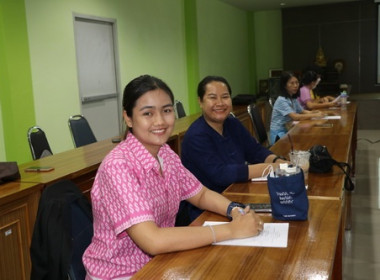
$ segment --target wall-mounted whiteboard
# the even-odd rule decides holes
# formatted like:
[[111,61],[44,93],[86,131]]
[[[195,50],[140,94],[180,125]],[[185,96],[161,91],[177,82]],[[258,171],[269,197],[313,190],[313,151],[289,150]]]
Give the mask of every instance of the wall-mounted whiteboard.
[[91,102],[117,96],[117,87],[115,61],[113,45],[114,40],[113,35],[113,28],[112,23],[104,21],[89,20],[83,18],[75,17],[75,36],[79,82],[79,90],[82,103]]

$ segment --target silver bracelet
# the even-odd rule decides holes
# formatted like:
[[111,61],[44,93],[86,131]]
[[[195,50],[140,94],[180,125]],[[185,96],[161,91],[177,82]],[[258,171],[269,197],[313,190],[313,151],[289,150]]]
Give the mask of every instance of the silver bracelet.
[[218,242],[216,241],[216,237],[215,232],[212,226],[211,225],[207,226],[209,227],[212,233],[213,239],[213,243],[214,243]]

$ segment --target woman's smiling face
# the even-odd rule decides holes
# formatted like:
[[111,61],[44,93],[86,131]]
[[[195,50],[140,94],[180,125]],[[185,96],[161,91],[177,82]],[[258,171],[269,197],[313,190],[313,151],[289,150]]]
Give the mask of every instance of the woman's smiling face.
[[175,116],[172,102],[170,96],[166,92],[161,89],[156,89],[144,93],[136,102],[135,106],[132,111],[132,117],[128,117],[125,111],[123,113],[124,118],[128,127],[132,127],[134,135],[154,157],[156,156],[161,146],[166,143],[173,130],[175,121]]
[[199,98],[199,103],[201,108],[203,112],[204,117],[207,122],[218,123],[223,123],[230,113],[232,109],[232,102],[231,98],[230,93],[226,84],[222,82],[218,81],[212,81],[206,85],[205,89],[205,93],[201,101]]

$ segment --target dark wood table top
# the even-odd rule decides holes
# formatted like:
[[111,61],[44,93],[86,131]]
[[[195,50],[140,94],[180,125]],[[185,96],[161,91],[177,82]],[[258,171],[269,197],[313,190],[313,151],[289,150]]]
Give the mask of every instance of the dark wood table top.
[[[112,143],[111,139],[101,141],[53,155],[19,165],[19,168],[21,177],[20,182],[35,182],[45,184],[51,183],[63,179],[71,179],[91,172],[95,172],[103,159],[117,144]],[[49,166],[54,168],[54,170],[47,172],[25,172],[25,169],[31,166]]]
[[[328,279],[332,274],[336,248],[339,237],[340,223],[342,210],[341,203],[337,200],[320,200],[310,199],[309,217],[308,221],[289,221],[289,227],[288,244],[287,248],[274,248],[234,246],[221,246],[213,245],[186,251],[164,254],[156,256],[131,279],[315,279]],[[204,221],[227,221],[226,218],[206,211],[191,225],[196,226],[202,225]],[[268,197],[258,197],[235,195],[226,195],[232,200],[246,202],[269,202]],[[274,220],[268,213],[261,216],[265,222],[276,223],[285,222]]]
[[[335,125],[330,128],[315,126],[320,120],[304,121],[294,126],[288,133],[291,139],[287,136],[283,137],[270,148],[275,154],[283,156],[289,159],[289,155],[292,145],[294,150],[308,150],[314,145],[322,145],[326,146],[329,152],[334,159],[341,162],[349,162],[352,142],[353,141],[352,134],[355,126],[356,110],[356,104],[352,103],[344,110],[339,108],[339,112],[341,116],[345,115],[346,120],[343,124],[341,120],[328,120],[329,122],[333,121]],[[334,166],[332,172],[328,173],[318,174],[309,172],[308,185],[308,190],[307,192],[309,197],[339,199],[343,199],[344,191],[344,173],[338,167]],[[248,181],[244,182],[234,183],[226,189],[224,193],[238,193],[248,195],[269,195],[266,182],[254,182]]]
[[[353,102],[347,105],[346,110],[339,107],[332,109],[327,109],[321,110],[329,116],[329,117],[340,116],[340,119],[313,120],[309,120],[301,121],[290,130],[288,134],[295,135],[303,134],[312,135],[351,135],[353,131],[352,130],[356,120],[357,106],[356,102]],[[323,124],[329,124],[333,127],[323,127]]]
[[18,198],[26,196],[34,192],[38,191],[42,189],[42,184],[36,183],[25,183],[17,181],[11,181],[13,182],[8,182],[0,185],[0,206],[5,204],[9,202],[17,200]]

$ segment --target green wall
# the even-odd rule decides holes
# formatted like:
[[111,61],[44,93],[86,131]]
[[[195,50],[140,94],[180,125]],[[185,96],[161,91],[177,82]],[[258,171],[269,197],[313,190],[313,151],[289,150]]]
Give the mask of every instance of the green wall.
[[0,0],[0,39],[7,43],[0,46],[1,102],[0,144],[1,160],[16,160],[21,163],[31,159],[26,137],[27,128],[36,124],[41,126],[45,130],[53,152],[57,153],[74,148],[66,120],[71,115],[80,113],[80,106],[74,37],[73,14],[116,19],[118,39],[117,43],[119,62],[121,91],[127,82],[139,75],[147,73],[158,76],[167,82],[172,89],[176,98],[182,101],[188,115],[199,110],[196,98],[196,86],[200,79],[209,74],[225,76],[231,83],[233,94],[255,92],[257,79],[267,72],[268,67],[279,68],[282,64],[280,31],[280,12],[249,13],[216,0],[84,0],[79,1],[71,0],[54,1],[48,0],[20,0],[12,1]]
[[198,26],[199,60],[199,67],[200,79],[207,75],[217,75],[224,76],[229,82],[232,88],[233,95],[241,93],[255,93],[249,88],[250,82],[250,57],[249,43],[248,20],[248,13],[245,11],[216,0],[209,0],[207,1],[197,0]]
[[24,1],[20,0],[6,1],[8,0],[0,0],[0,86],[1,122],[0,143],[0,161],[14,161],[23,162],[30,159],[30,151],[27,142],[27,129],[34,123],[35,117],[35,113],[33,104],[32,85],[28,40]]
[[257,80],[268,78],[269,69],[282,69],[283,65],[282,50],[282,23],[281,10],[275,10],[271,11],[254,12],[254,17],[255,50],[255,59],[256,63],[255,67],[257,78]]
[[189,106],[189,112],[194,113],[200,111],[196,96],[197,86],[200,78],[199,73],[199,62],[198,39],[197,16],[197,5],[196,1],[192,0],[184,0],[185,6],[185,35],[186,39],[185,43],[186,47],[187,74],[188,87],[187,90],[187,99]]

